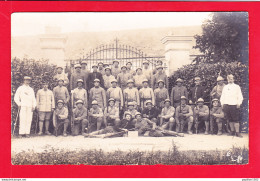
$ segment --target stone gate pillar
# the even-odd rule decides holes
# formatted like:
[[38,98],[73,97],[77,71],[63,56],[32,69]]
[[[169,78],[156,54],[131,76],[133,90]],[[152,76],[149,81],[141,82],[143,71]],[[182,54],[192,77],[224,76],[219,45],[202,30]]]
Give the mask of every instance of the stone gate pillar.
[[162,38],[161,42],[165,45],[165,57],[166,63],[168,67],[168,75],[172,75],[175,70],[176,72],[176,70],[184,65],[189,64],[191,63],[190,56],[190,51],[192,48],[192,43],[193,37],[191,36],[176,36],[171,33],[163,38]]
[[40,38],[40,42],[42,53],[43,58],[45,59],[49,59],[49,63],[52,64],[59,65],[64,67],[66,65],[65,58],[65,54],[64,50],[66,41],[67,41],[67,37],[66,36],[59,34],[61,33],[61,29],[58,27],[45,27],[45,34],[43,34]]

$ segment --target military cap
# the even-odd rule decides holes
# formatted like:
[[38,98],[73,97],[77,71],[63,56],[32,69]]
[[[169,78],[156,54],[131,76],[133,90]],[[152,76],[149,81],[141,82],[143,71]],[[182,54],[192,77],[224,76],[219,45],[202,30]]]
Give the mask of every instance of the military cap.
[[85,82],[81,79],[79,79],[78,78],[77,83],[79,82],[83,82],[81,83]]
[[162,80],[158,80],[157,84],[158,83],[159,85],[160,82],[164,83],[164,81]]
[[133,65],[132,64],[132,62],[127,62],[126,65],[129,64]]
[[64,104],[64,101],[60,99],[60,100],[57,101],[57,104],[61,103]]
[[99,62],[98,65],[102,64],[103,66],[103,62]]
[[77,68],[81,68],[81,65],[80,64],[76,64],[75,66],[75,70]]
[[96,65],[92,65],[92,68],[96,67],[97,68],[99,67],[95,64]]
[[76,101],[75,105],[76,103],[76,105],[81,103],[82,105],[83,103],[83,101],[81,100],[77,100],[79,101]]
[[188,100],[187,99],[185,96],[181,96],[181,100],[182,99]]
[[59,68],[63,69],[63,67],[61,66],[57,66],[56,69],[60,69]]
[[135,82],[131,79],[130,78],[127,82],[127,84],[132,83],[133,83]]
[[161,60],[157,60],[157,63],[160,63],[158,62],[163,63],[163,61]]
[[162,69],[164,68],[160,65],[155,68],[157,69]]
[[115,102],[115,99],[114,98],[110,98],[108,101],[108,102],[113,101]]
[[202,102],[204,102],[204,99],[200,98],[197,100],[197,103]]
[[109,69],[111,72],[111,68],[110,67],[106,67],[105,70]]
[[31,80],[31,77],[27,76],[24,76],[24,80]]
[[143,68],[139,67],[135,69],[137,70],[136,71],[139,69],[142,70],[142,69]]
[[135,117],[138,115],[142,115],[141,114],[140,112],[136,112]]
[[92,105],[98,105],[98,102],[95,100],[93,100],[92,103]]
[[64,79],[62,78],[60,78],[56,81],[60,82],[58,81],[63,81],[64,83]]
[[153,104],[151,100],[147,100],[146,103],[146,105],[150,103],[150,104],[154,105]]
[[164,103],[169,102],[171,103],[170,99],[165,99]]
[[116,58],[114,61],[113,59],[113,63],[116,62],[120,63],[119,62]]
[[117,79],[113,79],[112,78],[111,83],[116,82],[117,84]]
[[194,80],[201,80],[201,78],[199,77],[195,77]]
[[212,102],[217,101],[219,102],[219,99],[215,98],[212,100]]
[[142,83],[147,82],[148,82],[148,79],[143,79]]
[[132,116],[132,115],[128,110],[127,112],[126,110],[125,115],[129,115]]
[[149,62],[148,61],[144,61],[143,64],[148,64],[149,66]]
[[179,78],[175,81],[178,82],[183,82],[183,80]]
[[84,60],[80,63],[83,64],[87,64],[87,61]]
[[120,68],[123,69],[123,68],[127,69],[128,68],[124,65]]
[[98,79],[94,79],[94,82],[100,82],[100,80]]
[[134,103],[133,102],[129,102],[128,105],[129,106],[134,106]]
[[219,76],[217,77],[217,81],[223,81],[224,80],[223,77]]

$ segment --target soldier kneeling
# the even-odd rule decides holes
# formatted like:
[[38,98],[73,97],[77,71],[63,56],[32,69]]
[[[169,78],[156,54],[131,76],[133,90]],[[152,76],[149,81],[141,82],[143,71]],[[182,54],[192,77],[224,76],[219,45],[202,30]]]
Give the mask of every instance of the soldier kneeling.
[[199,127],[203,122],[205,125],[205,135],[209,134],[209,119],[208,121],[209,114],[209,110],[208,106],[204,105],[204,100],[201,98],[199,98],[197,102],[197,106],[194,108],[194,112],[195,128],[196,134],[198,133]]
[[67,136],[67,130],[69,123],[68,115],[68,111],[67,107],[64,106],[64,104],[63,100],[58,100],[57,103],[57,107],[53,114],[53,124],[55,128],[55,134],[57,137],[59,133],[58,132],[61,125],[64,125],[63,136]]
[[120,124],[119,113],[119,108],[115,106],[115,99],[111,98],[108,101],[109,106],[106,109],[105,107],[104,116],[105,114],[104,119],[105,127],[113,125],[118,125]]
[[76,107],[77,108],[73,109],[73,113],[72,117],[74,125],[71,126],[73,126],[72,135],[75,136],[80,134],[80,126],[81,128],[81,133],[83,136],[84,132],[84,131],[88,124],[87,116],[88,112],[86,108],[82,105],[85,103],[81,100],[78,100],[76,103]]
[[222,135],[222,126],[224,115],[224,114],[221,107],[218,99],[214,99],[212,100],[213,106],[213,107],[210,112],[210,130],[212,135],[214,130],[214,126],[217,122],[218,130],[217,135]]
[[171,132],[175,123],[174,115],[175,113],[175,109],[172,105],[171,107],[171,103],[169,99],[166,99],[164,102],[164,107],[161,112],[161,115],[159,115],[160,119],[160,125],[158,125],[165,129],[169,128],[169,129]]

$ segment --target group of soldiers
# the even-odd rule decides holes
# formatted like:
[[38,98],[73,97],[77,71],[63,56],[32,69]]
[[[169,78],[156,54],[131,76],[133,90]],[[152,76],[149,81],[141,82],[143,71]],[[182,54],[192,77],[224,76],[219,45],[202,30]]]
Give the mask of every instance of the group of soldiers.
[[227,132],[238,137],[242,137],[239,131],[239,109],[243,99],[240,87],[234,83],[234,79],[233,75],[227,75],[228,84],[226,86],[223,78],[219,76],[217,79],[217,84],[210,93],[211,100],[209,108],[204,102],[205,94],[205,87],[201,85],[201,81],[200,77],[194,77],[195,85],[189,93],[183,84],[183,80],[179,78],[176,81],[176,85],[171,90],[169,96],[168,87],[168,79],[161,61],[157,62],[156,69],[152,71],[149,67],[149,62],[143,62],[143,67],[138,67],[134,72],[131,61],[119,68],[119,60],[114,60],[111,68],[101,62],[92,66],[93,71],[91,73],[87,68],[87,62],[82,60],[81,64],[74,65],[74,71],[70,76],[69,80],[62,67],[57,67],[57,73],[54,78],[58,85],[52,90],[49,90],[47,81],[42,83],[42,89],[38,90],[36,97],[33,90],[29,85],[32,77],[25,76],[23,85],[18,88],[15,94],[14,99],[19,108],[20,125],[19,128],[19,137],[27,136],[29,138],[33,111],[36,109],[39,122],[39,130],[38,135],[43,135],[45,126],[45,134],[50,135],[49,129],[50,121],[53,120],[54,134],[59,135],[67,136],[69,124],[71,127],[71,135],[83,135],[86,137],[105,137],[122,136],[130,130],[138,131],[138,135],[144,135],[157,137],[164,136],[182,136],[186,129],[188,134],[198,133],[202,131],[206,134],[213,134],[222,135],[223,125],[225,119],[227,123]]

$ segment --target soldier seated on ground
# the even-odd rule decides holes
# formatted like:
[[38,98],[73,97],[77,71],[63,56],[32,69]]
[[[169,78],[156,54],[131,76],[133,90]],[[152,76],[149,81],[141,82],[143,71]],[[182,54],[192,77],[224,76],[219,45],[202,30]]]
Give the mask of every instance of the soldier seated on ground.
[[68,115],[68,111],[67,107],[64,106],[64,104],[63,100],[58,100],[57,103],[57,107],[55,111],[53,113],[53,123],[55,130],[55,134],[56,136],[59,135],[60,128],[63,124],[64,127],[63,132],[63,136],[67,136],[67,130],[69,123]]
[[222,135],[222,125],[224,116],[224,112],[222,110],[222,106],[221,108],[220,103],[218,99],[213,99],[212,101],[213,105],[212,109],[210,111],[210,130],[211,134],[214,134],[214,125],[217,124],[217,126],[218,130],[217,135]]
[[96,130],[100,130],[104,119],[104,115],[102,109],[98,106],[98,102],[95,100],[93,101],[92,102],[92,107],[89,112],[89,124],[90,124],[89,126],[88,133],[92,132]]
[[127,111],[125,113],[125,117],[121,122],[121,128],[128,129],[126,130],[131,130],[135,128],[135,123],[136,123],[134,118],[133,118],[131,113]]
[[82,100],[78,100],[76,103],[76,107],[77,108],[73,109],[72,116],[73,125],[72,134],[74,136],[76,136],[80,134],[80,126],[81,128],[81,133],[83,136],[84,132],[84,131],[88,124],[87,116],[88,112],[86,108],[82,105],[84,104]]
[[159,126],[161,126],[165,129],[169,128],[170,132],[172,130],[175,123],[174,115],[175,111],[175,109],[172,105],[171,107],[171,103],[169,99],[166,99],[164,102],[165,105],[161,112],[160,116],[159,114],[160,122]]
[[129,112],[131,114],[132,118],[134,118],[136,113],[137,113],[137,111],[135,107],[135,103],[131,102],[130,101],[127,105],[127,108],[125,112],[124,111],[123,119],[125,119],[126,112]]
[[158,120],[159,110],[153,106],[153,105],[152,101],[148,100],[146,103],[146,107],[143,109],[142,114],[143,118],[147,118],[153,122],[157,124],[158,124]]
[[115,106],[115,99],[111,98],[108,101],[109,106],[105,108],[104,115],[104,120],[105,126],[120,125],[119,112],[119,108]]
[[209,114],[209,110],[208,106],[204,105],[204,100],[201,98],[199,98],[197,102],[197,106],[194,109],[194,118],[195,128],[196,134],[198,133],[202,126],[202,124],[205,124],[205,133],[206,135],[209,134],[209,118],[208,120]]
[[176,108],[175,119],[176,117],[176,132],[183,132],[185,127],[187,123],[188,125],[188,134],[192,134],[191,127],[192,129],[193,121],[193,112],[190,106],[188,105],[187,104],[187,98],[184,96],[182,96],[181,99],[181,105]]

